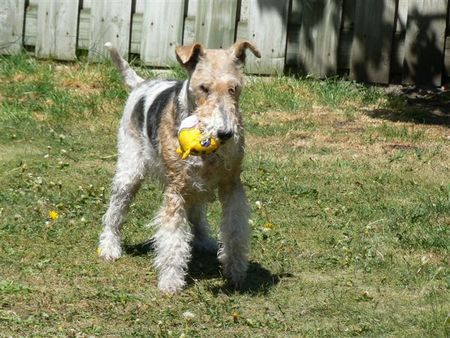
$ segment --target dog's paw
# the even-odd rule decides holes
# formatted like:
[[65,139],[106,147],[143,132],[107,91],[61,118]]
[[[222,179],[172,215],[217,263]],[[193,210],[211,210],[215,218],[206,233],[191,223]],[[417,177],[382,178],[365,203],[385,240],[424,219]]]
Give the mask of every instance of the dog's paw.
[[100,241],[99,245],[97,249],[97,255],[104,260],[108,261],[112,261],[116,260],[122,256],[122,249],[120,244],[120,240],[117,239],[112,236],[108,236],[107,234],[102,234],[100,237]]
[[186,284],[184,278],[181,278],[177,276],[175,276],[171,274],[168,274],[160,276],[158,283],[158,287],[160,291],[166,294],[175,294],[181,292]]
[[235,288],[241,288],[245,281],[247,275],[247,271],[248,263],[246,259],[240,259],[231,260],[222,253],[218,257],[221,262],[223,266],[223,274]]
[[240,271],[232,269],[224,269],[224,274],[225,276],[234,288],[239,289],[243,286],[244,282],[245,282],[247,273],[246,270],[242,271]]
[[100,245],[97,249],[97,255],[101,258],[106,261],[112,261],[116,260],[122,256],[122,251],[120,247],[118,248],[102,248]]

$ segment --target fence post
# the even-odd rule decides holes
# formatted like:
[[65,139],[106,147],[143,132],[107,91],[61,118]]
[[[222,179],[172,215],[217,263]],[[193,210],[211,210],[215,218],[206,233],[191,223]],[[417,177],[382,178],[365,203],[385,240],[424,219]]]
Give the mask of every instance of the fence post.
[[396,7],[396,0],[356,0],[354,35],[350,59],[350,78],[361,82],[384,83],[389,83],[390,67],[392,45]]
[[195,40],[204,44],[205,48],[227,48],[233,44],[235,35],[237,8],[238,0],[222,0],[218,1],[202,0],[198,0],[196,12],[195,31]]
[[409,3],[406,35],[405,40],[405,58],[403,66],[403,83],[408,84],[422,84],[440,86],[442,81],[442,77],[444,54],[446,24],[448,0],[410,0]]
[[141,60],[147,64],[155,66],[166,66],[176,62],[175,53],[175,47],[181,45],[183,34],[184,12],[185,0],[172,0],[168,1],[152,0],[145,0],[144,5],[140,53]]
[[248,39],[253,42],[259,49],[262,55],[261,59],[256,59],[250,52],[248,54],[246,70],[251,73],[271,74],[276,73],[282,73],[284,69],[286,53],[287,29],[289,5],[289,0],[252,0],[249,5]]
[[108,41],[112,43],[123,57],[128,58],[130,41],[131,19],[131,10],[132,0],[116,0],[112,1],[104,0],[96,0],[92,1],[91,14],[91,23],[89,49],[89,59],[94,60],[99,60],[106,57],[107,52],[103,45]]
[[53,57],[60,60],[74,60],[76,57],[77,31],[79,8],[79,0],[48,0],[46,1],[41,1],[38,6],[35,54],[37,57],[46,58]]
[[296,0],[298,3],[302,19],[301,23],[299,44],[297,45],[299,54],[297,61],[299,70],[306,74],[310,74],[319,78],[337,74],[338,46],[342,16],[342,0],[322,0],[318,1]]
[[3,0],[0,9],[0,54],[14,54],[18,52],[22,49],[23,39],[23,29],[25,5],[25,0]]

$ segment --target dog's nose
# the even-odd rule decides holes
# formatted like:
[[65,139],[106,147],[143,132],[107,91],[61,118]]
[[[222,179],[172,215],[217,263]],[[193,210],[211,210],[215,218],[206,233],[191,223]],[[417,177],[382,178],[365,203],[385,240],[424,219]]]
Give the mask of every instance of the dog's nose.
[[219,130],[217,134],[218,138],[223,142],[227,141],[229,139],[233,136],[233,133],[230,131]]

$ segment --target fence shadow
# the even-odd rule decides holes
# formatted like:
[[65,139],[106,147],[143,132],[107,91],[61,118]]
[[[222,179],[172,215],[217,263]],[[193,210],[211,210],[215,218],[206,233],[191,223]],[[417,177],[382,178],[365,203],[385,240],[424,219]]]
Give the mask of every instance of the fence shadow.
[[435,61],[444,59],[443,51],[437,47],[440,43],[439,38],[432,28],[434,21],[446,19],[444,15],[422,15],[415,7],[408,17],[408,26],[413,26],[418,31],[411,44],[409,51],[407,49],[406,54],[411,54],[410,59],[406,58],[403,67],[404,77],[410,83],[414,83],[417,85],[440,84],[442,75],[443,64]]
[[[335,57],[338,65],[337,74],[345,74],[344,70],[338,67],[349,67],[352,78],[362,82],[378,82],[382,83],[403,81],[423,85],[440,85],[442,77],[446,77],[444,63],[444,44],[441,27],[446,20],[448,10],[441,7],[435,11],[423,8],[415,4],[406,4],[395,1],[391,3],[376,1],[359,2],[355,0],[286,0],[278,2],[269,0],[262,0],[257,2],[262,11],[269,11],[279,16],[288,27],[287,45],[297,47],[300,40],[304,42],[299,48],[309,51],[308,55],[315,55],[314,66],[302,59],[302,54],[292,50],[287,54],[285,71],[289,74],[295,73],[301,75],[314,74],[320,68],[324,69],[321,76],[336,75],[336,69],[329,68],[326,59],[322,60],[315,51],[323,41],[316,40],[317,30],[328,30],[328,36],[335,36],[339,44]],[[287,17],[281,9],[284,1],[288,2],[290,10]],[[350,48],[346,54],[342,52],[343,48]],[[407,14],[407,20],[399,19]],[[343,10],[329,10],[331,8]],[[408,37],[409,41],[404,40]]]
[[[362,5],[355,2],[355,5],[352,13],[343,13],[348,16],[348,20],[354,21],[354,27],[352,47],[350,51],[350,74],[356,81],[368,82],[381,79],[377,73],[385,71],[386,65],[385,66],[386,59],[390,61],[392,58],[389,52],[392,45],[392,40],[395,20],[387,21],[384,16],[388,9],[383,1],[375,2],[371,1],[366,4]],[[365,22],[369,22],[373,25],[372,29],[378,31],[378,39],[375,38],[374,32],[368,29]],[[373,48],[374,44],[379,48]],[[363,19],[358,17],[364,15]],[[369,6],[365,8],[362,6]]]
[[450,92],[432,87],[425,87],[421,88],[413,87],[402,87],[398,86],[391,89],[391,91],[388,95],[388,100],[386,108],[378,109],[373,110],[367,113],[370,117],[388,120],[395,122],[409,122],[428,125],[440,125],[450,127]]

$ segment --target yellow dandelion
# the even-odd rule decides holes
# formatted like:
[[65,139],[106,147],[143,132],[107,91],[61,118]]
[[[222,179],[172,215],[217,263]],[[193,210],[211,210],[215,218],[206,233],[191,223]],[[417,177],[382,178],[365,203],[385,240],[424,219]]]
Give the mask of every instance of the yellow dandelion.
[[98,247],[96,253],[97,251],[97,255],[100,256],[101,254],[101,249],[102,248]]
[[48,216],[52,221],[56,221],[59,217],[59,215],[57,211],[53,210],[52,210],[48,212]]
[[264,228],[270,230],[272,230],[274,228],[274,224],[272,222],[268,222],[264,224]]

